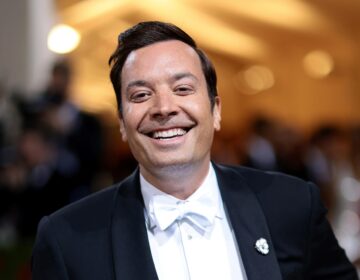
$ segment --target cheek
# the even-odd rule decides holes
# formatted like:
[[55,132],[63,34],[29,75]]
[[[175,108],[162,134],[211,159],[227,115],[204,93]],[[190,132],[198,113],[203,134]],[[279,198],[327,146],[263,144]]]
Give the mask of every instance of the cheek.
[[200,125],[204,124],[205,125],[208,123],[213,122],[213,115],[210,106],[209,101],[206,99],[205,99],[200,102],[197,102],[193,104],[192,109],[193,112],[195,117],[197,118]]
[[185,110],[190,114],[195,116],[199,118],[208,118],[211,113],[210,102],[207,96],[207,93],[202,92],[198,92],[194,95],[185,97],[179,97],[184,99],[180,100],[182,101],[182,105],[184,109]]
[[124,128],[126,132],[128,139],[128,141],[132,141],[129,138],[134,138],[129,135],[133,135],[136,134],[138,129],[140,126],[143,119],[146,114],[146,112],[142,106],[138,104],[127,104],[123,106],[123,116]]
[[125,100],[124,99],[126,98],[122,98],[122,109],[124,116],[125,114],[127,115],[131,114],[133,110],[132,108],[133,108],[132,104],[128,102]]
[[126,77],[126,73],[123,73],[124,71],[124,69],[122,73],[121,76],[121,101],[122,111],[123,115],[132,113],[133,104],[130,102],[128,97],[126,93],[126,89],[124,86],[126,83],[126,78],[124,78],[124,76]]

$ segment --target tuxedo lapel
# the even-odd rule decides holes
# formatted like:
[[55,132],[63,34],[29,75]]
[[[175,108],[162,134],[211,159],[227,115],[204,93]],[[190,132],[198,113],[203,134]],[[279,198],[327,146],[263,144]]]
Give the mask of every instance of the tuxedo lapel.
[[[277,280],[282,279],[278,262],[277,261],[274,248],[272,244],[271,238],[263,211],[255,195],[246,183],[242,176],[238,172],[233,169],[214,165],[220,190],[224,204],[227,209],[231,224],[233,228],[247,276],[249,280]],[[255,248],[255,242],[261,238],[265,238],[269,246],[269,253],[266,255],[260,254]]]
[[140,279],[149,280],[158,279],[152,257],[150,247],[148,241],[145,223],[143,201],[140,189],[139,174],[138,169],[118,187],[117,194],[114,198],[114,205],[110,227],[110,239],[112,243],[113,257],[113,262],[115,279]]

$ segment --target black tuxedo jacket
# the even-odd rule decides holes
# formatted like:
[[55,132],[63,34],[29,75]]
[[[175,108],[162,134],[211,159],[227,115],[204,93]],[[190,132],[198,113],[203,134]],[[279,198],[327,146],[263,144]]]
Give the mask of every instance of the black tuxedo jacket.
[[[213,164],[215,169],[223,201],[227,209],[230,220],[233,227],[248,279],[252,280],[305,279],[348,280],[358,279],[355,270],[346,257],[343,250],[339,246],[325,217],[326,211],[320,203],[319,193],[316,187],[295,178],[279,174],[267,173],[241,167],[227,167]],[[43,219],[40,223],[32,258],[32,271],[34,280],[60,279],[86,280],[97,279],[134,279],[138,280],[157,279],[157,275],[149,246],[144,217],[144,207],[140,187],[138,170],[124,181],[66,207]],[[266,238],[270,248],[269,254],[263,256],[255,249],[254,244],[260,238]]]

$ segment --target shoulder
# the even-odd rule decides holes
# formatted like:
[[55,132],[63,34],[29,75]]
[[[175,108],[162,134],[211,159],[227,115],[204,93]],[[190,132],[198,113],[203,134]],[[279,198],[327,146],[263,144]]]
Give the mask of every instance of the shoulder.
[[266,172],[246,167],[236,166],[214,165],[219,183],[221,185],[226,186],[226,189],[234,192],[241,191],[242,188],[245,188],[255,195],[266,216],[275,218],[287,216],[301,218],[303,222],[309,221],[309,216],[313,209],[315,204],[321,204],[320,199],[319,190],[314,184],[295,177],[275,172]]
[[[105,274],[103,275],[106,279],[110,278],[106,274],[111,275],[111,270],[106,271],[102,271],[102,267],[107,267],[111,260],[111,240],[108,239],[112,232],[112,224],[114,216],[118,215],[116,210],[127,210],[124,215],[127,217],[133,206],[137,188],[134,184],[137,173],[135,173],[123,181],[67,206],[42,219],[39,225],[33,250],[32,259],[32,268],[37,276],[33,279],[53,279],[55,274],[64,273],[63,279],[68,279],[67,273],[71,266],[76,265],[83,274],[85,279],[93,277],[100,280],[99,276],[95,276],[91,273]],[[87,267],[83,265],[85,263],[97,263],[101,269],[100,270],[95,267]],[[127,203],[128,207],[119,208],[119,206]],[[51,275],[51,277],[44,277],[44,275]]]
[[62,232],[67,229],[76,230],[89,230],[97,228],[106,228],[109,224],[112,215],[116,200],[125,198],[130,195],[134,196],[133,193],[135,188],[133,183],[138,173],[134,172],[131,176],[122,181],[90,195],[80,200],[70,204],[62,208],[51,214],[43,220],[43,222],[39,224],[39,232],[42,227],[53,227],[56,229],[60,228]]
[[[106,247],[105,237],[110,218],[112,200],[119,186],[114,185],[67,206],[59,210],[48,216],[43,217],[40,222],[38,228],[32,254],[32,268],[34,279],[43,279],[43,276],[49,274],[52,278],[55,274],[64,274],[61,279],[68,279],[67,274],[66,263],[70,260],[77,262],[77,255],[91,248],[101,253],[101,250],[95,245],[94,240]],[[94,244],[90,247],[89,248],[89,244]]]
[[58,233],[55,235],[67,235],[74,231],[86,231],[92,228],[96,229],[104,228],[108,223],[111,213],[112,204],[119,185],[113,185],[93,194],[90,195],[76,202],[70,204],[43,218],[39,224],[38,231],[38,235],[47,232]]
[[269,191],[273,192],[275,191],[288,193],[295,192],[309,192],[313,185],[299,178],[285,174],[277,172],[263,171],[251,168],[240,166],[235,166],[214,164],[214,167],[218,176],[222,181],[224,177],[225,178],[229,178],[234,182],[236,181],[240,184],[246,184],[254,193],[258,194]]

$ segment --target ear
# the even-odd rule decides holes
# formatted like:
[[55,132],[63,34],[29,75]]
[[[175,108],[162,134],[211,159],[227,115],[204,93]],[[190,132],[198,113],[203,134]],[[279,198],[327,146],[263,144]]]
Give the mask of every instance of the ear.
[[127,142],[127,137],[124,121],[123,119],[120,115],[119,118],[119,122],[121,137],[122,135],[122,140],[125,142]]
[[219,131],[221,127],[220,122],[221,124],[221,101],[219,96],[216,96],[215,98],[215,102],[213,110],[214,128],[217,131]]

